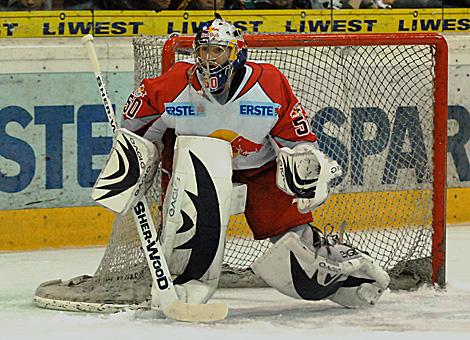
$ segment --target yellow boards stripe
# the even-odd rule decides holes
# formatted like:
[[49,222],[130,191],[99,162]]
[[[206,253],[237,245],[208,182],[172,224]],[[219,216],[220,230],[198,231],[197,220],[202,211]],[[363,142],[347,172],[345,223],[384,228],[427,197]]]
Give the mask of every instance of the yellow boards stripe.
[[449,188],[447,191],[447,195],[446,218],[448,224],[457,224],[466,223],[470,222],[470,188]]
[[[327,202],[312,213],[314,224],[321,229],[328,223],[337,228],[343,221],[347,222],[347,231],[368,229],[375,228],[379,229],[388,228],[401,228],[411,226],[431,225],[432,211],[432,192],[428,190],[412,190],[408,191],[382,192],[366,192],[331,195]],[[447,224],[453,224],[470,222],[470,188],[449,188],[447,192]],[[228,237],[247,237],[252,235],[243,215],[232,216],[227,232]]]
[[0,250],[28,250],[48,248],[76,247],[102,245],[106,245],[108,240],[112,225],[114,215],[103,208],[95,206],[89,207],[55,208],[44,209],[16,210],[0,211]]
[[[95,206],[85,207],[59,208],[20,210],[8,210],[0,211],[0,250],[7,251],[106,245],[111,231],[114,215],[103,208]],[[348,223],[347,230],[361,230],[373,227],[386,228],[398,228],[411,225],[431,224],[431,191],[399,191],[394,192],[359,193],[332,195],[327,202],[313,213],[314,223],[322,229],[327,222],[338,227],[344,220]],[[470,221],[470,188],[452,188],[447,190],[447,224],[465,223]],[[252,234],[243,215],[236,215],[231,218],[227,233],[228,237],[250,237]],[[422,202],[417,205],[413,202]]]

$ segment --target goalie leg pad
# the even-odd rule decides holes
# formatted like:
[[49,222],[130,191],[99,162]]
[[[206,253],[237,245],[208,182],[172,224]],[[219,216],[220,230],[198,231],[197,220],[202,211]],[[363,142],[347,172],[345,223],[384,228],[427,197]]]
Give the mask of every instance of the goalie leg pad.
[[293,232],[288,232],[264,254],[256,260],[252,267],[255,273],[271,286],[284,294],[295,298],[307,300],[319,300],[327,298],[344,306],[353,307],[375,304],[383,291],[388,286],[389,278],[386,272],[381,268],[368,256],[346,245],[338,244],[329,244],[321,234],[311,228],[306,228],[301,236]]
[[294,298],[308,300],[321,300],[335,293],[347,279],[347,275],[342,275],[342,270],[338,263],[331,262],[325,257],[320,255],[315,249],[308,247],[301,239],[299,235],[293,232],[288,232],[264,254],[256,260],[252,266],[254,272],[264,280],[268,284],[282,293]]
[[[343,306],[351,308],[371,306],[376,304],[379,299],[388,286],[390,278],[386,271],[379,266],[371,257],[353,248],[343,244],[339,244],[339,238],[335,235],[325,237],[317,228],[306,228],[301,239],[308,245],[320,246],[319,252],[333,261],[338,262],[344,274],[348,275],[348,277],[341,287],[329,299]],[[326,248],[327,252],[323,252]]]
[[[390,278],[386,271],[381,268],[373,259],[366,255],[362,254],[364,260],[364,264],[356,270],[351,272],[350,275],[342,287],[332,296],[329,299],[343,306],[351,308],[372,306],[376,304],[388,286]],[[370,281],[361,283],[360,279]]]
[[177,138],[174,157],[172,178],[165,199],[163,213],[164,218],[161,238],[165,255],[168,260],[170,271],[174,279],[175,288],[181,300],[190,303],[206,303],[215,291],[220,274],[225,246],[225,232],[229,221],[232,186],[232,162],[231,147],[228,142],[208,137],[182,136]]

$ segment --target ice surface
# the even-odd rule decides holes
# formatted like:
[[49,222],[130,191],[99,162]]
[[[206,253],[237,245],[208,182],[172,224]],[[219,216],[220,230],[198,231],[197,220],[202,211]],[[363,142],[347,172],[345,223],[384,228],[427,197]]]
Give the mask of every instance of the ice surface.
[[66,279],[82,274],[93,274],[104,252],[103,248],[58,250],[30,252],[0,253],[0,339],[59,339],[63,340],[116,339],[183,339],[187,340],[278,339],[396,339],[400,338],[415,339],[470,339],[470,226],[448,227],[447,238],[447,287],[444,291],[426,287],[414,292],[386,292],[377,307],[360,310],[344,309],[329,301],[313,302],[298,301],[284,296],[271,289],[222,289],[217,292],[213,302],[227,301],[230,308],[228,318],[222,322],[207,324],[187,324],[164,319],[156,312],[132,311],[109,315],[51,311],[37,308],[31,302],[34,291],[41,282],[58,278]]

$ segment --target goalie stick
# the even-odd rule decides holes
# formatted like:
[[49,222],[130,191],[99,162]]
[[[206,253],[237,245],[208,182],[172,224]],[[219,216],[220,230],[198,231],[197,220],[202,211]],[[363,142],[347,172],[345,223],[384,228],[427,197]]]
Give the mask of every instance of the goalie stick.
[[[157,232],[154,224],[146,198],[144,197],[133,207],[132,212],[144,253],[150,270],[154,285],[158,293],[159,307],[165,315],[169,318],[181,321],[195,322],[202,321],[215,321],[224,319],[227,315],[228,311],[227,305],[223,303],[217,304],[191,304],[185,303],[178,298],[171,277],[166,260],[163,254],[163,249],[157,236]],[[94,47],[92,35],[87,35],[82,38],[82,42],[85,46],[89,56],[109,122],[112,128],[113,134],[117,129],[117,125],[114,111],[105,86]]]

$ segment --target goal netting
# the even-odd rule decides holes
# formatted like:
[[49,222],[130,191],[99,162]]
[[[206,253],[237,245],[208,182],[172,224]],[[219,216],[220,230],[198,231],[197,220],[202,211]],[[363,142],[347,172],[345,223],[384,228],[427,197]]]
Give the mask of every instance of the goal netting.
[[[320,147],[344,168],[344,176],[335,182],[329,200],[312,214],[314,223],[319,229],[343,228],[345,241],[375,258],[392,276],[391,288],[407,289],[426,282],[444,284],[445,172],[447,59],[445,40],[438,35],[309,35],[269,34],[246,36],[250,59],[275,64],[287,77],[296,95],[309,114],[311,125],[319,140]],[[83,275],[66,281],[57,280],[44,283],[36,290],[35,303],[44,307],[72,310],[115,311],[127,306],[147,308],[149,303],[151,280],[132,216],[116,216],[107,249],[94,276]],[[269,241],[255,241],[243,215],[231,217],[228,229],[222,282],[224,286],[255,286],[264,284],[253,276],[249,266],[270,246]],[[163,47],[166,40],[160,37],[139,37],[134,39],[135,71],[136,86],[144,78],[157,76],[168,69],[175,60],[192,57],[191,37],[174,37]],[[157,220],[161,197],[158,177],[147,196]]]

